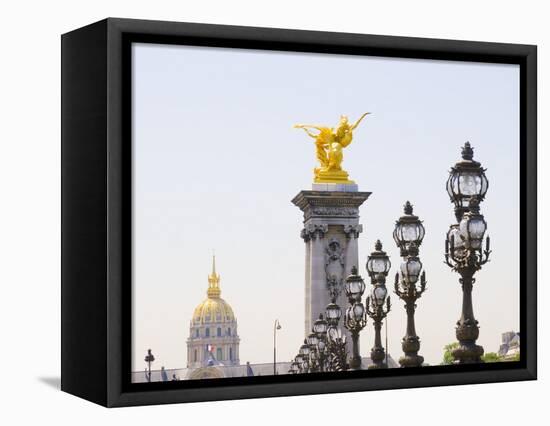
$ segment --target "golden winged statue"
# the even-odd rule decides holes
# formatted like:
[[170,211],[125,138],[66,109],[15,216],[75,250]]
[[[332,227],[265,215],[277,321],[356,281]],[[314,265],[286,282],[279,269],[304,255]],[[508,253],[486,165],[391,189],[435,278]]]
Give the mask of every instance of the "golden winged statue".
[[[352,143],[353,136],[353,132],[364,118],[369,112],[362,115],[354,124],[350,124],[347,116],[342,115],[336,128],[314,125],[298,124],[293,127],[303,129],[307,134],[315,140],[316,156],[321,166],[314,169],[314,183],[330,183],[351,184],[355,183],[350,180],[347,172],[343,170],[341,166],[343,161],[343,149]],[[318,131],[318,133],[312,131],[311,129]]]

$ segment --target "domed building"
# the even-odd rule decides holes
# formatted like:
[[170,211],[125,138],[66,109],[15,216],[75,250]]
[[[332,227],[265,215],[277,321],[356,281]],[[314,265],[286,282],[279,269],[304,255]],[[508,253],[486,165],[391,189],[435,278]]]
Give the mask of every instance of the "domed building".
[[191,369],[216,365],[233,366],[239,365],[239,340],[237,329],[237,322],[231,306],[221,297],[220,280],[220,275],[216,273],[215,258],[213,256],[212,271],[208,278],[207,298],[195,308],[190,325],[190,333],[187,342],[187,367]]

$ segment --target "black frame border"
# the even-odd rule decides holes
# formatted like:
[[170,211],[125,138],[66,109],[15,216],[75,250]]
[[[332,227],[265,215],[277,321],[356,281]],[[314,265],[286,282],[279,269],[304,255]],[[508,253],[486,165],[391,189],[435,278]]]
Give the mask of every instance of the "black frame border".
[[[62,319],[62,389],[107,406],[121,406],[375,390],[525,380],[536,379],[537,203],[537,149],[536,136],[537,46],[524,45],[263,28],[110,18],[64,35],[62,39]],[[520,298],[521,362],[444,367],[440,366],[406,369],[273,376],[203,380],[194,382],[130,383],[131,349],[131,179],[131,45],[135,42],[304,52],[520,64],[520,160],[521,192],[520,235],[522,243],[520,262]],[[74,120],[70,120],[77,112],[102,115],[94,122],[102,132],[84,143],[103,154],[104,168],[90,168],[87,177],[80,176],[82,172],[68,167],[66,163],[86,162],[86,158],[79,158],[79,147],[73,144],[80,135]],[[104,291],[83,295],[74,294],[75,268],[79,264],[104,268],[104,277],[85,283],[85,287],[94,286]],[[76,199],[67,182],[75,180],[80,185],[94,185],[104,217],[100,222],[96,216],[101,212],[83,209],[82,199]],[[88,253],[71,254],[69,250],[78,233],[91,224],[103,240],[94,239]],[[92,319],[78,318],[80,308],[95,304],[104,317],[101,331]],[[83,368],[74,361],[76,356],[93,363],[92,383],[87,390],[79,382]],[[95,108],[74,105],[76,97],[84,87],[86,97],[99,98]],[[104,66],[104,75],[88,75],[79,67],[93,62]],[[97,49],[97,57],[84,58],[77,51],[90,46]],[[72,224],[68,218],[77,211],[84,216],[81,224]],[[94,337],[83,342],[75,336],[90,333]],[[90,345],[97,345],[97,351],[89,350]]]

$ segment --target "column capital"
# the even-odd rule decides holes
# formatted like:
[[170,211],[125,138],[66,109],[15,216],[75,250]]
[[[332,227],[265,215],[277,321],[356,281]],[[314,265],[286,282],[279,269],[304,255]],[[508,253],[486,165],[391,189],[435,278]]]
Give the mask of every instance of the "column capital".
[[328,231],[328,224],[308,224],[301,230],[301,239],[302,237],[306,243],[312,239],[318,239],[316,238],[322,239]]
[[344,230],[343,230],[348,240],[352,238],[358,239],[359,235],[359,234],[363,232],[363,227],[360,223],[356,225],[344,225]]

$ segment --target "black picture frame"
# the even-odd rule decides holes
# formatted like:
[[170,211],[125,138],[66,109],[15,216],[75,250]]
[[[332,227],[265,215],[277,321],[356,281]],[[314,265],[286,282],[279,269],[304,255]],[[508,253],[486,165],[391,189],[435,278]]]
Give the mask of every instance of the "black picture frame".
[[[525,45],[322,32],[109,18],[62,35],[62,348],[62,390],[107,407],[310,394],[525,380],[536,379],[537,326],[536,322],[537,256],[537,46]],[[520,203],[521,258],[520,301],[521,358],[518,362],[326,373],[238,378],[178,382],[130,383],[131,199],[131,134],[130,47],[132,42],[140,42],[341,54],[518,64],[520,68]]]

